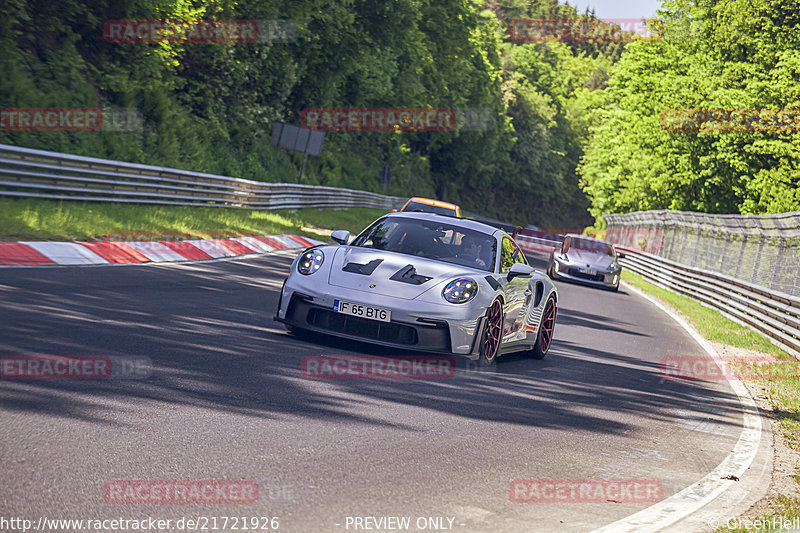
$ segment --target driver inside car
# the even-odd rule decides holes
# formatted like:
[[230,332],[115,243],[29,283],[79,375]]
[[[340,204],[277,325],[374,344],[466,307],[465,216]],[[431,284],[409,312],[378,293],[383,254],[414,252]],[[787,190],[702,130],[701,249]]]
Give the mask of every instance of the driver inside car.
[[469,235],[464,235],[462,239],[461,248],[457,256],[462,259],[466,259],[469,263],[473,263],[483,268],[487,268],[487,263],[483,256],[483,244],[476,237]]

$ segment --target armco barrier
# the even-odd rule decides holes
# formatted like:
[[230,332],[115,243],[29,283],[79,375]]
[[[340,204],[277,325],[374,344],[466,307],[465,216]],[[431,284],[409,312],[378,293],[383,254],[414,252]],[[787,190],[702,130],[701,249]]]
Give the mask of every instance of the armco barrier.
[[623,248],[626,255],[621,261],[624,267],[640,275],[646,280],[659,286],[694,298],[706,305],[717,309],[724,315],[740,323],[744,323],[768,336],[772,342],[796,357],[800,358],[800,298],[714,272],[684,265],[649,253]]
[[68,200],[125,202],[132,203],[234,207],[260,210],[275,209],[368,207],[388,210],[401,207],[406,199],[350,189],[296,184],[270,183],[149,165],[145,165],[45,151],[0,144],[0,196],[27,197]]

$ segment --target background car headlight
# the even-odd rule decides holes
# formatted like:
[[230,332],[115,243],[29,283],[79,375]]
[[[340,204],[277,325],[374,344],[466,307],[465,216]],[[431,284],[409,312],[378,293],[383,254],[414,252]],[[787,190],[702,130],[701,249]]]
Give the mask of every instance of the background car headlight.
[[478,291],[478,285],[476,281],[470,278],[462,278],[449,282],[444,289],[442,295],[448,302],[458,304],[467,302],[474,298]]
[[314,249],[306,252],[301,256],[297,264],[297,269],[300,274],[307,275],[312,274],[318,270],[324,261],[324,255],[320,249]]

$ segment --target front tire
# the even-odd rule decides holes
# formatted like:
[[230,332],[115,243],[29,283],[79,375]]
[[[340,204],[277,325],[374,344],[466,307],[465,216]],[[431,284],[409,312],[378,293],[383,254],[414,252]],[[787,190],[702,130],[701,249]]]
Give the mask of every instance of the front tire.
[[532,357],[535,359],[543,359],[549,351],[552,342],[554,331],[557,311],[554,298],[550,296],[545,305],[536,341],[532,351]]
[[494,364],[499,354],[502,338],[503,320],[504,316],[502,304],[499,299],[493,302],[488,311],[486,319],[483,327],[480,341],[479,366],[489,366]]

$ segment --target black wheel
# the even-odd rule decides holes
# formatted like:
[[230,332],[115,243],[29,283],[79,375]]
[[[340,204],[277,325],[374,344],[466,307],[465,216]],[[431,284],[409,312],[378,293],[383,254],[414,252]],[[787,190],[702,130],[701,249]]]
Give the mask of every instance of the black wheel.
[[538,359],[543,359],[548,353],[553,337],[557,312],[555,302],[555,300],[551,295],[545,305],[539,330],[536,342],[533,347],[532,354],[533,358]]
[[502,338],[503,318],[503,310],[501,300],[495,300],[492,304],[487,315],[482,332],[480,343],[479,364],[482,366],[488,366],[494,364],[498,355]]

